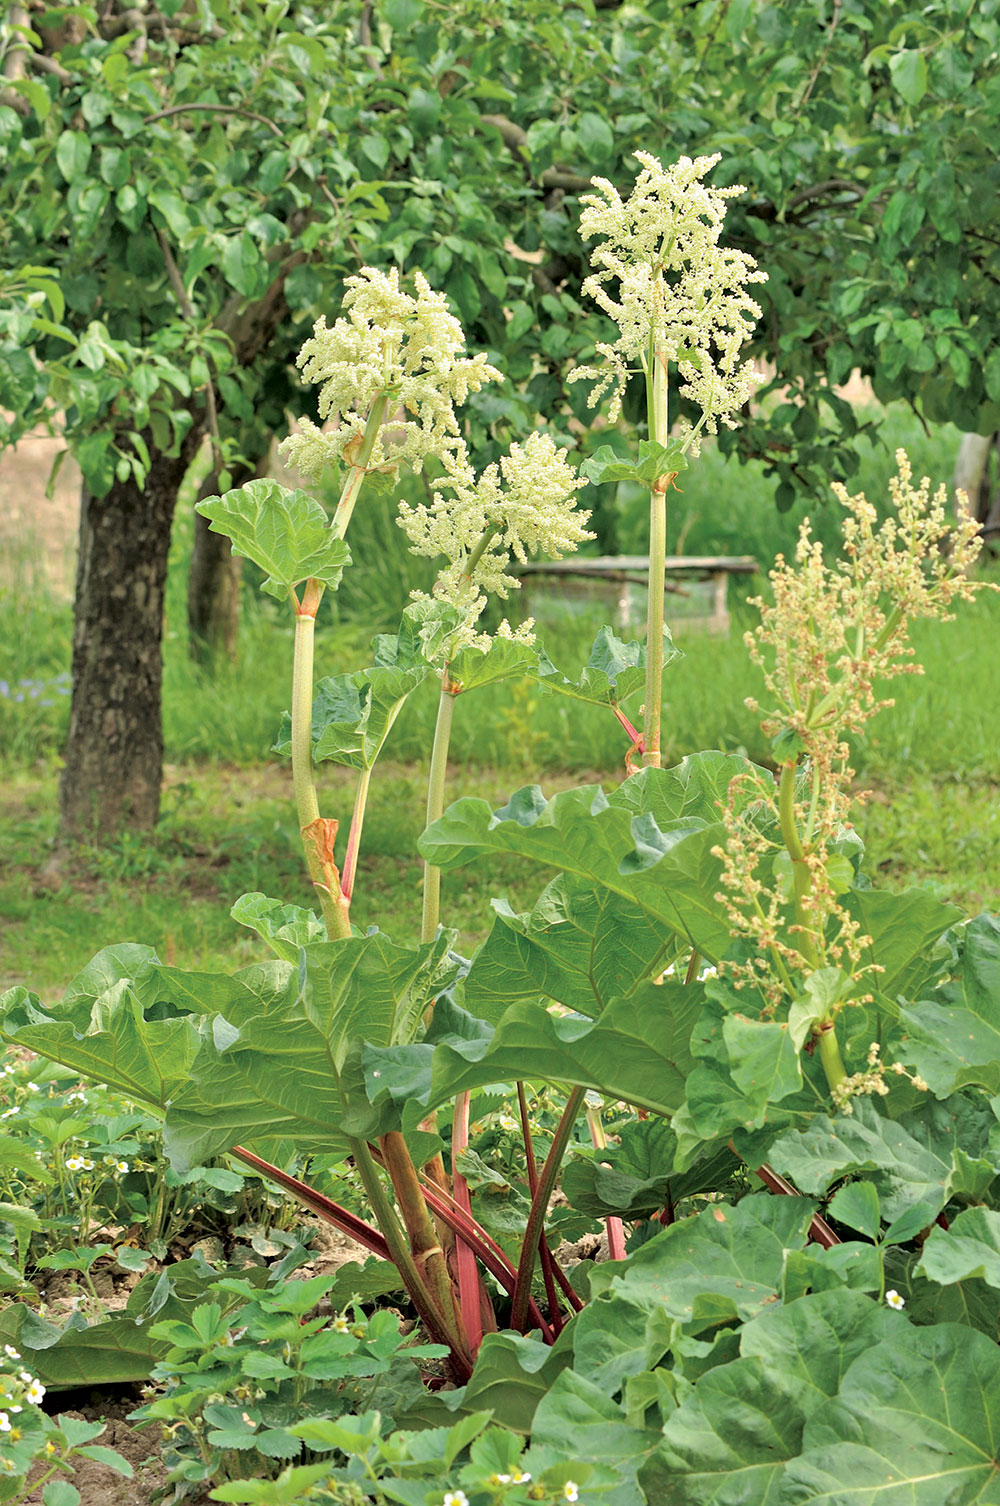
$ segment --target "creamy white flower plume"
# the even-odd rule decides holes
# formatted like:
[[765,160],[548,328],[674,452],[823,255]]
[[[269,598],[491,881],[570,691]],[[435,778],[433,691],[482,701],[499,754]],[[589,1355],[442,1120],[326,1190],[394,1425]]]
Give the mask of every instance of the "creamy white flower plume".
[[[550,437],[533,432],[523,445],[513,443],[508,454],[476,476],[463,441],[443,457],[445,473],[430,505],[400,502],[398,522],[407,534],[413,553],[449,560],[434,585],[434,597],[453,603],[465,616],[467,627],[465,641],[488,645],[488,637],[471,632],[491,593],[504,598],[521,583],[508,571],[512,556],[522,562],[537,549],[556,559],[593,536],[585,527],[590,513],[574,508],[574,494],[584,483],[566,462],[566,451],[558,449]],[[500,635],[530,642],[530,630],[504,628]]]
[[415,297],[401,288],[397,268],[386,272],[368,267],[348,279],[342,314],[329,329],[321,316],[296,361],[307,380],[320,385],[318,404],[320,419],[337,421],[327,433],[307,418],[300,421],[300,432],[284,440],[279,448],[304,475],[317,478],[326,464],[351,459],[351,446],[359,444],[371,406],[385,394],[391,404],[369,465],[393,468],[404,462],[419,470],[426,456],[453,447],[459,432],[454,406],[465,401],[469,393],[502,376],[482,355],[466,357],[463,327],[449,311],[444,294],[434,291],[420,271],[414,275]]
[[738,353],[762,311],[746,291],[747,285],[768,280],[749,254],[719,245],[728,199],[745,191],[741,187],[711,188],[701,181],[721,158],[717,155],[681,159],[667,169],[650,153],[636,152],[641,169],[631,196],[625,201],[609,181],[595,177],[595,194],[584,196],[580,227],[582,237],[603,237],[590,258],[595,270],[582,287],[620,327],[617,341],[596,347],[605,360],[604,368],[581,367],[570,376],[596,380],[591,406],[612,387],[611,417],[616,419],[628,373],[638,364],[645,369],[655,348],[659,359],[678,362],[686,385],[680,390],[702,408],[708,433],[716,433],[716,418],[734,428],[730,414],[743,403],[761,379],[750,363],[739,365]]

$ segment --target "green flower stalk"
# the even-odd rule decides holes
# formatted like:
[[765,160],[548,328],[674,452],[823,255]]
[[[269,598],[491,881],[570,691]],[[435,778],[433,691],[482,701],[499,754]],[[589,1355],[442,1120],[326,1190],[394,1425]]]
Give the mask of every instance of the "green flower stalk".
[[837,1040],[836,1019],[844,1006],[872,1002],[867,982],[878,969],[863,960],[871,943],[840,898],[850,890],[854,870],[843,848],[852,836],[853,776],[846,736],[859,734],[877,711],[893,703],[881,686],[901,674],[922,672],[907,638],[915,618],[948,619],[955,600],[970,600],[982,585],[969,577],[982,544],[976,523],[965,512],[954,522],[942,487],[932,496],[927,478],[915,487],[907,455],[898,451],[898,475],[889,483],[894,512],[882,523],[864,495],[850,496],[842,486],[832,488],[845,513],[843,558],[829,564],[805,521],[792,562],[779,556],[771,576],[772,600],[756,600],[762,623],[745,638],[752,659],[762,668],[768,699],[761,726],[771,736],[780,771],[777,789],[757,780],[751,818],[737,814],[734,789],[724,817],[728,841],[715,852],[723,861],[721,901],[735,934],[755,952],[750,961],[723,963],[736,988],[758,990],[767,1014],[781,1013],[807,997],[828,1001],[813,1011],[808,1043],[817,1049],[834,1100],[849,1110],[852,1093],[884,1091],[882,1063],[876,1058],[849,1077]]
[[[666,493],[689,454],[698,455],[702,433],[715,434],[719,423],[735,429],[735,413],[748,402],[762,377],[739,354],[762,311],[745,289],[767,279],[747,253],[720,245],[727,200],[745,191],[740,187],[715,189],[701,182],[721,156],[684,157],[667,169],[648,152],[635,153],[641,169],[627,201],[607,179],[593,178],[595,193],[584,197],[579,231],[584,238],[600,237],[591,259],[594,270],[582,287],[618,326],[617,340],[596,344],[603,366],[581,366],[569,378],[595,381],[589,401],[593,407],[610,388],[609,418],[617,421],[627,380],[633,372],[642,371],[646,384],[649,441],[659,464],[650,484],[649,578],[647,616],[647,676],[643,736],[643,761],[656,767],[660,764],[664,571],[667,526]],[[669,378],[672,366],[680,377],[679,394],[701,410],[697,422],[678,418],[676,439],[670,443]]]
[[[446,771],[455,700],[462,688],[449,673],[450,662],[463,647],[488,652],[495,636],[476,629],[491,593],[503,599],[521,583],[511,572],[512,557],[522,562],[536,549],[558,558],[593,536],[584,528],[590,514],[574,508],[575,493],[583,483],[566,463],[566,454],[547,435],[532,433],[523,446],[514,443],[507,454],[477,476],[462,442],[443,457],[445,475],[430,505],[400,503],[397,521],[410,539],[412,553],[446,559],[429,598],[412,592],[413,599],[442,602],[453,609],[452,626],[443,634],[436,656],[440,665],[441,691],[429,772],[426,819],[429,826],[444,810]],[[440,869],[425,863],[422,940],[432,940],[439,922]],[[504,619],[495,637],[528,644],[535,640],[530,619],[513,630]]]

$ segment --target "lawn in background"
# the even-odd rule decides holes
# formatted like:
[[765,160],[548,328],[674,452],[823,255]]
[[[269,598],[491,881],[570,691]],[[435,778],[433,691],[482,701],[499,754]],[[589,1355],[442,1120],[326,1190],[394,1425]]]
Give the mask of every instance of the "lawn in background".
[[[56,994],[102,943],[128,939],[153,944],[166,961],[189,967],[238,966],[260,956],[259,942],[228,920],[228,907],[243,891],[258,890],[302,904],[311,903],[299,855],[288,771],[268,753],[288,697],[292,629],[278,605],[247,592],[239,665],[198,666],[187,656],[183,590],[190,521],[182,509],[175,531],[165,641],[164,725],[168,764],[163,821],[153,837],[124,834],[109,845],[54,860],[58,758],[67,720],[71,608],[42,590],[26,540],[19,584],[0,593],[0,985],[24,981],[44,996]],[[917,624],[913,641],[927,672],[895,683],[896,707],[880,714],[854,756],[860,782],[875,791],[857,822],[869,848],[868,871],[893,888],[923,882],[972,909],[1000,904],[1000,667],[1000,594],[987,593],[949,624]],[[449,797],[475,793],[499,804],[519,785],[538,781],[548,790],[587,779],[620,779],[626,743],[614,719],[520,683],[457,703]],[[424,769],[437,702],[429,683],[411,700],[392,735],[390,763],[375,774],[354,918],[402,937],[414,934],[419,920],[421,869],[413,845],[422,823]],[[741,640],[754,617],[733,589],[733,632],[723,638],[677,629],[684,657],[670,666],[665,679],[664,758],[670,763],[697,749],[715,747],[767,761],[768,745],[742,701],[758,688]],[[760,465],[738,470],[710,451],[689,474],[673,509],[671,546],[690,552],[751,553],[764,564],[792,546],[804,506],[779,516]],[[351,526],[356,560],[317,638],[317,673],[337,674],[362,665],[372,632],[387,629],[405,601],[409,556],[385,504],[377,502]],[[503,895],[523,908],[545,881],[514,859],[445,876],[444,915],[468,949],[489,927],[489,899]],[[916,473],[948,478],[958,437],[953,430],[926,437],[911,416],[893,411],[882,425],[884,448],[861,441],[858,489],[881,500],[898,443],[908,445]],[[598,610],[561,621],[544,634],[549,653],[567,671],[585,661]],[[351,800],[349,775],[326,765],[321,774],[323,810],[347,822]],[[624,499],[622,547],[639,547],[638,527]],[[836,508],[816,513],[818,533],[834,538]]]

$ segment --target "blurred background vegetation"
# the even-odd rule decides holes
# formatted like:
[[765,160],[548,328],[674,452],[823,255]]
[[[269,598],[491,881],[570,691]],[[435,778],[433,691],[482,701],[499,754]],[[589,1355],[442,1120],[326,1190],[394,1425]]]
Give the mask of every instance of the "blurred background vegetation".
[[[769,753],[743,698],[755,688],[742,643],[752,596],[808,511],[823,543],[837,547],[829,480],[843,478],[882,507],[898,444],[937,482],[951,478],[962,433],[1000,430],[1000,209],[995,62],[1000,33],[998,5],[898,0],[571,0],[556,12],[531,0],[346,0],[162,5],[156,14],[112,0],[98,10],[32,1],[0,19],[0,448],[47,424],[72,448],[93,497],[131,529],[156,472],[177,488],[177,448],[208,429],[206,391],[215,372],[218,462],[252,468],[315,396],[298,381],[293,359],[313,318],[337,312],[345,277],[363,263],[422,270],[449,295],[474,347],[493,352],[511,380],[468,404],[468,437],[480,465],[541,422],[579,458],[610,438],[567,375],[607,332],[603,316],[578,301],[589,254],[576,233],[581,197],[595,171],[626,188],[639,144],[664,158],[722,151],[713,182],[745,184],[726,231],[769,271],[753,351],[770,375],[761,402],[687,473],[671,504],[669,551],[754,555],[765,574],[730,585],[731,633],[712,637],[675,624],[684,656],[667,670],[664,746],[670,760],[705,746]],[[286,772],[268,753],[288,695],[291,624],[244,570],[235,657],[209,654],[191,635],[190,563],[211,539],[190,511],[199,488],[217,489],[218,469],[203,443],[158,534],[166,587],[141,629],[163,661],[164,794],[160,824],[69,849],[57,791],[73,693],[96,743],[111,709],[72,672],[74,504],[43,519],[9,449],[0,459],[0,907],[4,946],[0,980],[56,989],[106,940],[149,940],[173,961],[210,965],[248,952],[226,917],[228,902],[255,887],[307,903]],[[971,907],[996,903],[1000,883],[998,597],[987,593],[952,624],[921,626],[914,639],[927,674],[905,678],[854,757],[859,779],[875,791],[861,818],[873,869],[891,883],[932,883]],[[451,795],[474,790],[501,801],[518,783],[620,778],[625,747],[617,723],[523,685],[505,685],[456,716]],[[428,685],[405,707],[374,785],[356,919],[402,930],[419,911],[420,866],[413,856],[435,697]],[[428,585],[429,563],[408,556],[389,498],[366,498],[351,527],[355,563],[321,615],[318,673],[358,668],[374,632],[392,630],[411,587]],[[586,490],[602,552],[644,553],[646,498],[626,486]],[[492,894],[518,896],[519,873],[499,867],[447,881],[446,903],[466,942],[484,933]],[[536,590],[529,601],[554,661],[578,667],[606,610],[561,611]],[[95,556],[77,579],[76,621],[86,620],[88,589],[115,626],[115,562]],[[346,815],[337,771],[323,770],[328,809]],[[156,732],[160,689],[148,686],[139,724]],[[158,750],[149,739],[151,811],[159,788]],[[141,624],[118,621],[124,649]],[[642,423],[637,389],[625,409]]]
[[[155,834],[124,832],[107,845],[78,848],[73,866],[49,863],[58,833],[55,784],[67,720],[72,604],[44,587],[45,565],[26,536],[19,568],[0,587],[0,913],[5,921],[4,982],[29,981],[43,994],[59,989],[103,939],[143,939],[177,964],[208,967],[251,961],[255,944],[228,920],[228,905],[246,890],[262,890],[308,904],[287,767],[269,751],[288,699],[291,628],[280,605],[261,595],[246,570],[239,658],[198,661],[188,654],[184,585],[191,542],[190,511],[182,506],[175,525],[168,586],[164,692],[166,779],[163,816]],[[913,640],[926,673],[897,681],[894,707],[880,714],[853,753],[859,784],[873,792],[858,818],[874,878],[896,886],[923,883],[974,909],[995,906],[1000,895],[1000,700],[995,646],[1000,625],[1000,594],[986,593],[949,623],[918,624]],[[613,716],[510,682],[457,708],[449,796],[476,793],[499,804],[520,784],[539,782],[549,790],[582,780],[616,781],[622,777],[626,742]],[[424,768],[437,704],[429,683],[407,703],[373,783],[355,919],[405,933],[419,919],[421,866],[412,846],[422,824]],[[724,637],[674,625],[683,656],[667,669],[664,750],[670,763],[703,747],[740,750],[766,763],[769,746],[743,701],[757,686],[741,638],[756,618],[746,599],[767,586],[764,575],[730,584],[731,631]],[[351,530],[355,564],[321,613],[316,672],[338,674],[364,663],[371,636],[392,626],[426,563],[409,556],[389,498],[374,497],[359,508]],[[752,553],[766,571],[777,553],[792,548],[806,503],[780,514],[759,462],[736,470],[709,447],[672,501],[670,546],[692,553]],[[917,475],[947,476],[954,461],[957,432],[943,427],[928,435],[902,404],[885,410],[870,408],[876,439],[859,439],[857,488],[882,505],[897,445],[908,447]],[[466,945],[486,933],[491,897],[530,902],[535,881],[513,861],[445,878],[445,912]],[[607,615],[596,602],[565,613],[536,595],[532,602],[550,656],[568,667],[585,661],[593,633]],[[623,546],[641,551],[644,499],[625,494],[617,498]],[[346,818],[352,793],[344,770],[321,769],[326,808]],[[812,506],[816,534],[836,544],[838,508]]]

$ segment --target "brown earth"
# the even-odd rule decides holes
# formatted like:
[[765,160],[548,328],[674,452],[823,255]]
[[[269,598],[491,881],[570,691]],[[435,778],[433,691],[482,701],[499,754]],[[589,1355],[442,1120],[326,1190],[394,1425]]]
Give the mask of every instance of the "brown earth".
[[61,440],[39,432],[23,437],[17,446],[0,451],[0,588],[11,585],[16,575],[27,567],[30,581],[40,587],[47,586],[66,599],[72,595],[79,505],[80,471],[72,457],[66,454],[49,499],[46,495],[52,464],[63,448]]

